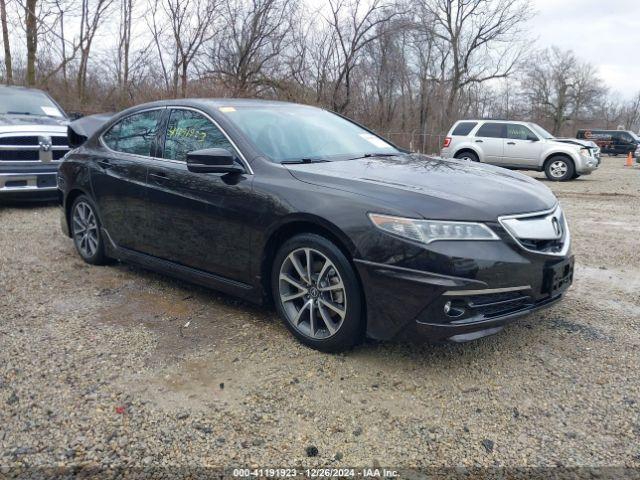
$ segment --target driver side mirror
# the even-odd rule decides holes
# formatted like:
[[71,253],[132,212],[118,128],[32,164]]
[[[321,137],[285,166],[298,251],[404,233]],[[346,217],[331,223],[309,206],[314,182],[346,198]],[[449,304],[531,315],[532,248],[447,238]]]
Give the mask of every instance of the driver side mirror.
[[187,153],[187,167],[189,171],[196,173],[243,173],[244,171],[241,165],[235,162],[235,156],[229,150],[221,148],[212,148],[208,149],[199,150]]
[[534,142],[535,142],[539,141],[538,137],[537,137],[533,135],[528,135],[527,138],[527,140]]

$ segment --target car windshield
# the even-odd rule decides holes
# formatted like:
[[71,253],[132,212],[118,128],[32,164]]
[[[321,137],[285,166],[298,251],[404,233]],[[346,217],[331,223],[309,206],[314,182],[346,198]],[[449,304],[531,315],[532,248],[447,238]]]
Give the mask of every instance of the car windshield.
[[631,131],[629,131],[629,133],[632,137],[634,140],[639,141],[640,141],[640,137],[635,133]]
[[537,124],[533,123],[529,123],[529,126],[539,135],[546,139],[551,139],[555,138],[551,133],[547,131],[542,127]]
[[0,114],[6,114],[44,116],[64,118],[65,116],[58,106],[43,92],[8,88],[0,88]]
[[381,155],[393,155],[401,152],[381,138],[337,115],[324,110],[313,107],[294,105],[284,106],[254,106],[222,107],[218,108],[255,144],[258,149],[276,163],[309,160],[325,161]]

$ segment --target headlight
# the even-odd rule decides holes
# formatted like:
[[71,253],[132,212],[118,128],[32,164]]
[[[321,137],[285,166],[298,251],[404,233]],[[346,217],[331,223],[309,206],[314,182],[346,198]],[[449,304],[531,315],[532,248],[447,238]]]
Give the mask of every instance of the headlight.
[[580,151],[580,155],[585,156],[591,157],[591,150],[588,148],[581,148]]
[[435,241],[444,240],[499,240],[499,237],[490,229],[485,225],[480,223],[413,219],[376,214],[369,214],[369,218],[376,227],[386,232],[415,241],[427,244]]

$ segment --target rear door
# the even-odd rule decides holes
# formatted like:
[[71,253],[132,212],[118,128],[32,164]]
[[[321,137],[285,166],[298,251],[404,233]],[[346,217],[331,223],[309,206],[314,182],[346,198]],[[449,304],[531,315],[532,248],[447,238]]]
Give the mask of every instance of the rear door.
[[117,246],[139,251],[144,251],[145,236],[146,198],[147,162],[152,154],[160,127],[160,121],[164,108],[159,108],[136,113],[123,118],[102,135],[99,146],[96,150],[94,159],[96,164],[92,170],[91,179],[94,195],[102,222],[110,238]]
[[188,152],[209,148],[225,148],[235,154],[239,163],[246,167],[233,144],[208,115],[196,110],[176,107],[168,110],[166,128],[163,139],[160,143],[160,159],[153,159],[149,165],[148,189],[150,242],[148,249],[150,254],[176,263],[246,283],[250,282],[251,243],[249,239],[246,216],[250,209],[246,206],[251,199],[251,174],[236,174],[194,173],[187,170],[186,157]]
[[504,150],[503,165],[510,165],[518,167],[536,167],[538,166],[543,146],[539,140],[539,138],[534,132],[524,125],[510,123],[506,125],[506,139],[504,143]]
[[494,122],[486,122],[477,130],[474,141],[484,154],[484,162],[499,165],[503,163],[504,149],[504,142],[506,135],[506,124]]

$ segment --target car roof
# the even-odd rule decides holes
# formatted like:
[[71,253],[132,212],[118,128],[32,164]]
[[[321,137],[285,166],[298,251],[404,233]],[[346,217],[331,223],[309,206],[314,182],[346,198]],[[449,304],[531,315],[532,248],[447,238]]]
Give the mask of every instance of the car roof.
[[33,87],[28,87],[13,85],[0,85],[0,89],[5,89],[22,91],[33,92],[45,93],[46,95],[46,92],[40,89],[32,88]]
[[281,101],[257,99],[239,98],[187,98],[185,99],[177,99],[163,100],[137,105],[134,107],[135,109],[168,106],[203,106],[212,108],[229,107],[254,107],[263,106],[276,107],[291,106],[314,107],[309,105]]
[[530,121],[517,120],[499,119],[462,119],[455,123],[466,122],[503,122],[516,123],[527,124],[534,123]]

